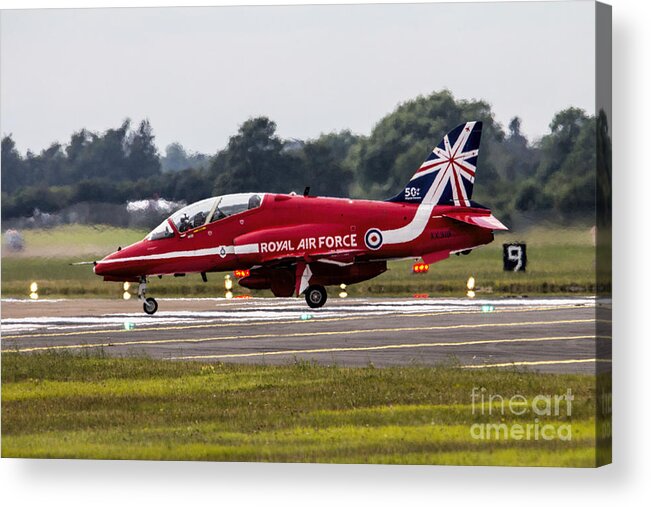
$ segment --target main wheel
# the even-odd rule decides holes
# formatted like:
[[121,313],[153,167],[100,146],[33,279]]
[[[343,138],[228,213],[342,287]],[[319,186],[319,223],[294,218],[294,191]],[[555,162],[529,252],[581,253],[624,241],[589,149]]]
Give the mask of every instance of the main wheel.
[[151,297],[147,297],[149,298],[146,298],[143,304],[143,308],[145,313],[152,315],[156,312],[158,308],[158,304],[156,300]]
[[327,299],[327,293],[324,287],[319,285],[311,285],[306,289],[305,294],[305,298],[307,303],[309,307],[314,308],[318,308],[322,307],[325,303]]

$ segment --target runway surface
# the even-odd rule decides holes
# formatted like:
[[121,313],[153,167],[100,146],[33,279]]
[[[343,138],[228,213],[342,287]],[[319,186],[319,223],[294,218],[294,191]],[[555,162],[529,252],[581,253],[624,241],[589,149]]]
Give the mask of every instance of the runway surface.
[[[145,355],[172,360],[231,361],[253,363],[276,364],[305,360],[344,366],[432,365],[450,363],[466,368],[502,368],[516,366],[537,371],[595,373],[596,367],[610,369],[610,361],[596,358],[610,357],[611,336],[596,336],[595,299],[589,298],[465,300],[461,299],[332,299],[320,310],[308,309],[303,299],[161,299],[158,314],[145,316],[138,301],[100,300],[2,300],[2,351],[8,353],[24,353],[57,350],[81,351],[102,349],[110,355]],[[609,329],[610,322],[601,322],[599,329]]]

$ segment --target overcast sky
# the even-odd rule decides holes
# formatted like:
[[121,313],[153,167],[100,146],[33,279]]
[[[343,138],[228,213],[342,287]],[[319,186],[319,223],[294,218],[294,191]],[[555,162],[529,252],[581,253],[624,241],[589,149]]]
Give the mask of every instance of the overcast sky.
[[190,150],[211,153],[223,148],[238,126],[250,116],[267,115],[276,122],[281,137],[312,138],[324,132],[349,128],[359,134],[369,134],[374,124],[403,101],[447,87],[459,99],[484,99],[491,103],[497,119],[505,126],[514,114],[523,118],[523,131],[533,139],[544,134],[554,113],[568,106],[579,106],[594,115],[594,3],[577,1],[547,3],[441,4],[335,6],[100,9],[5,11],[1,12],[0,127],[3,135],[12,133],[20,151],[39,151],[55,140],[67,144],[71,133],[83,127],[98,131],[118,126],[126,116],[136,122],[149,117],[160,149],[177,140]]

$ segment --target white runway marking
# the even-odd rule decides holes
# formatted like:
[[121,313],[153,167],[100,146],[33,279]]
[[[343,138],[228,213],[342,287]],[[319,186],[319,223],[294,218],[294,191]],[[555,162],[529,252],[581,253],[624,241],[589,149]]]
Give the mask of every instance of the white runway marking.
[[[371,316],[384,316],[392,314],[440,313],[481,310],[482,306],[490,305],[496,310],[544,307],[560,308],[578,306],[595,306],[595,298],[512,299],[468,299],[378,300],[363,298],[347,300],[347,305],[335,299],[321,309],[315,310],[308,308],[302,298],[290,299],[275,299],[261,298],[257,299],[227,300],[223,298],[160,298],[161,307],[172,308],[177,301],[214,301],[219,310],[195,311],[159,311],[155,316],[148,316],[143,313],[115,313],[98,316],[78,317],[39,317],[9,318],[1,320],[3,334],[19,334],[37,331],[83,329],[109,329],[120,328],[127,324],[137,327],[165,326],[169,325],[250,322],[267,322],[307,319],[324,319]],[[2,302],[23,302],[27,304],[49,304],[67,301],[62,299],[46,300],[25,300],[3,299]]]

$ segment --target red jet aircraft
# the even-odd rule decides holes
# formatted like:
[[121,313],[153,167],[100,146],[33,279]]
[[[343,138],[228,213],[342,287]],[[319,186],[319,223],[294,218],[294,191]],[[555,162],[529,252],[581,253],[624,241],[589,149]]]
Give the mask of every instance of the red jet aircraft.
[[450,131],[415,173],[403,191],[387,201],[376,201],[321,197],[294,194],[244,193],[214,197],[194,203],[174,213],[142,240],[95,262],[94,272],[106,281],[140,282],[138,293],[146,313],[154,314],[159,306],[154,298],[146,297],[147,277],[199,273],[206,282],[208,272],[248,270],[249,275],[239,280],[240,285],[252,289],[270,289],[277,298],[304,294],[307,304],[314,309],[323,306],[328,296],[324,286],[357,283],[377,276],[387,270],[387,260],[421,257],[428,265],[447,258],[453,253],[466,253],[493,240],[493,230],[507,230],[487,209],[471,200],[482,128],[482,122],[467,122]]

